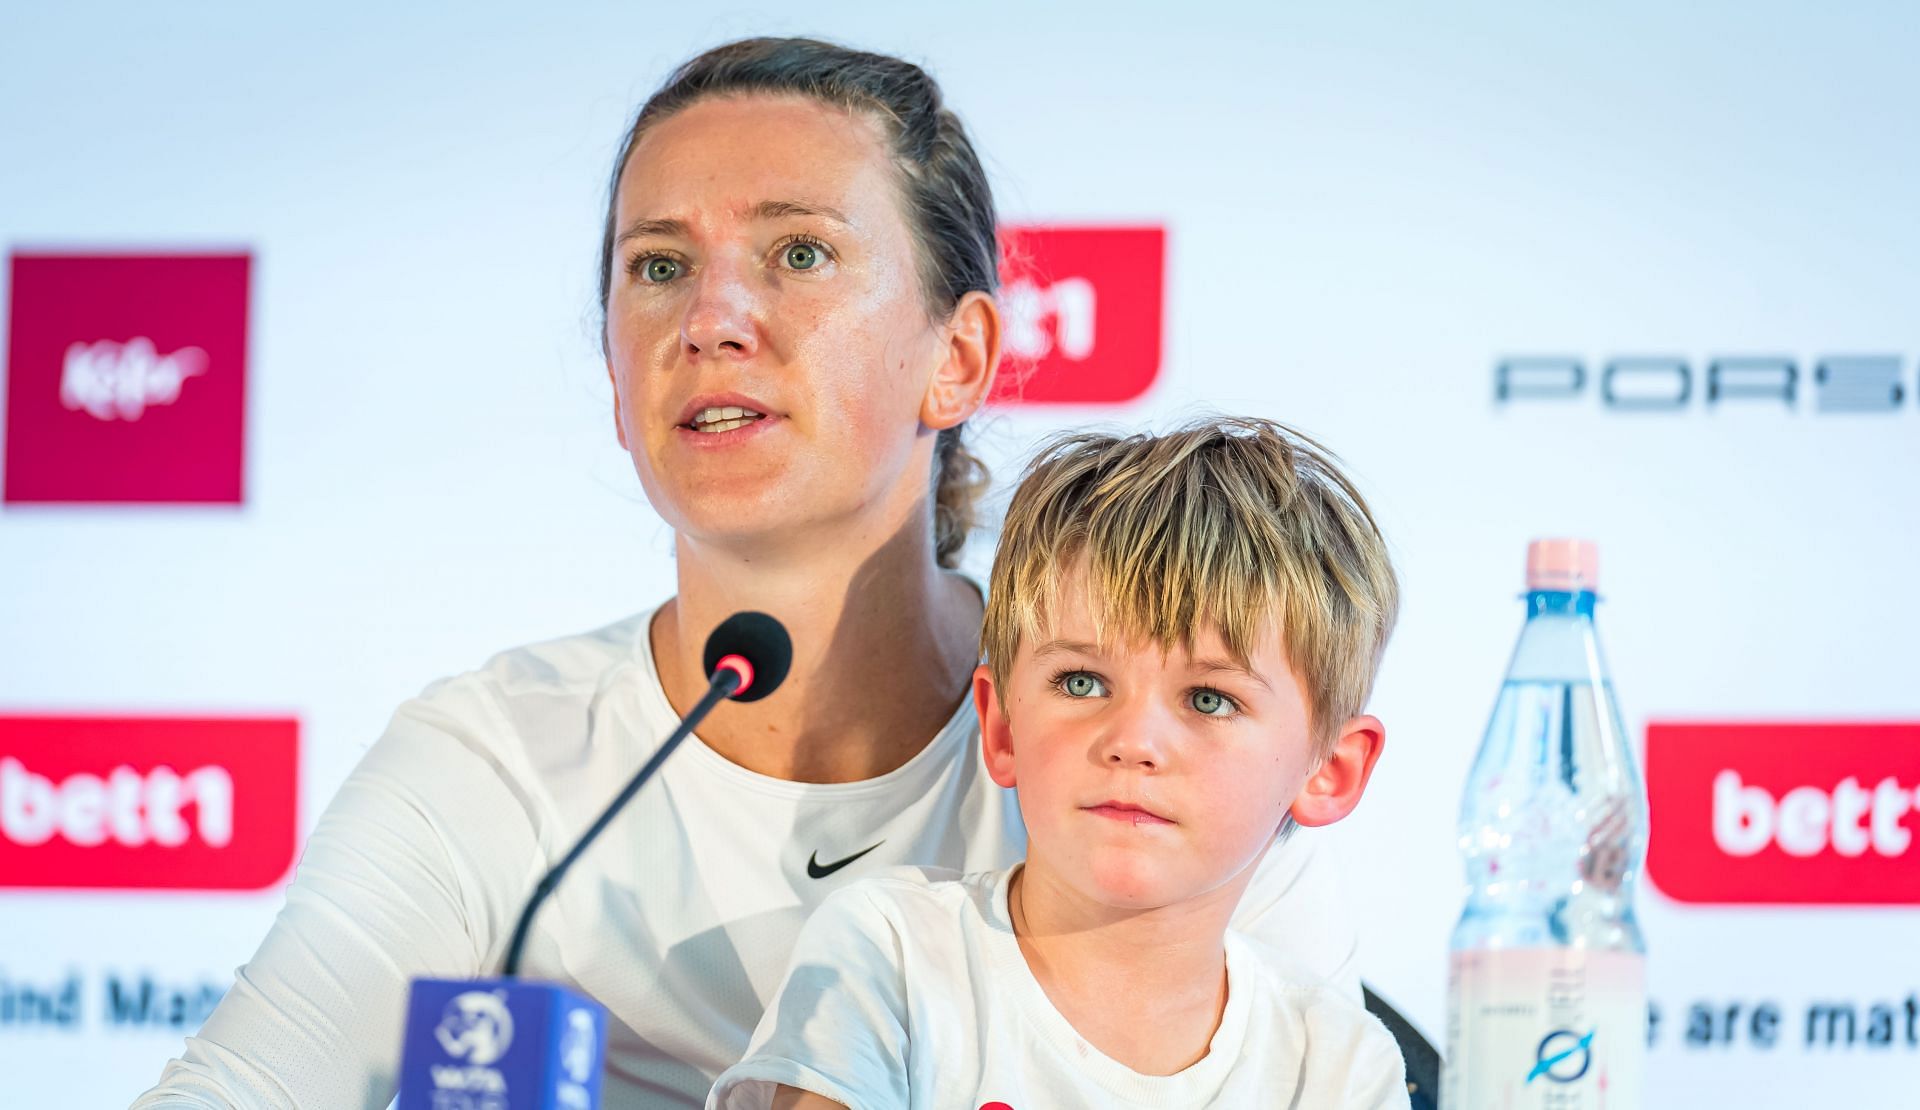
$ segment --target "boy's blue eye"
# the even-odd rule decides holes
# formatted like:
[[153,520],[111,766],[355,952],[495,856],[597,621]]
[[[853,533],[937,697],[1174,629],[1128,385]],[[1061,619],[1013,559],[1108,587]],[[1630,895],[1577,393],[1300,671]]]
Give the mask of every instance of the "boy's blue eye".
[[1190,696],[1190,703],[1194,709],[1205,715],[1216,716],[1231,716],[1237,708],[1227,696],[1217,691],[1206,689],[1194,690]]
[[1071,697],[1082,698],[1099,696],[1105,693],[1104,687],[1098,678],[1086,672],[1074,672],[1063,677],[1059,684],[1062,690]]
[[785,252],[787,264],[793,269],[802,270],[813,268],[819,262],[819,251],[814,245],[804,242],[798,242],[789,246]]

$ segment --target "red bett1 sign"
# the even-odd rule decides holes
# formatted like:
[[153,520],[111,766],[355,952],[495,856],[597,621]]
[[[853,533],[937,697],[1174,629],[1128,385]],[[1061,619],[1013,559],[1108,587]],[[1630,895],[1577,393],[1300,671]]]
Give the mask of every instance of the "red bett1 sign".
[[1683,902],[1785,904],[1920,904],[1920,732],[1920,723],[1869,724],[1657,723],[1647,727],[1646,763],[1651,822],[1648,874],[1663,893]]
[[242,490],[249,256],[244,254],[119,255],[30,253],[12,255],[4,487],[6,503],[77,503],[110,502],[240,503]]
[[1130,401],[1144,393],[1158,376],[1162,354],[1166,233],[1163,227],[1068,227],[1018,226],[1002,228],[1001,304],[1004,326],[1004,362],[992,399],[999,404],[1045,403],[1096,404]]
[[296,848],[298,721],[291,719],[248,719],[0,717],[0,887],[249,890],[273,886],[287,874]]

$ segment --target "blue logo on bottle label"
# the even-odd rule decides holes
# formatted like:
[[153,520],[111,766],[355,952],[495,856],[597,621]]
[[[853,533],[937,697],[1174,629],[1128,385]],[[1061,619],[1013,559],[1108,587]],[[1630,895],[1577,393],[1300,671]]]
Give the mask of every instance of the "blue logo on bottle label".
[[1583,1077],[1590,1068],[1592,1060],[1591,1043],[1597,1030],[1590,1030],[1583,1037],[1570,1030],[1561,1029],[1548,1034],[1540,1043],[1536,1051],[1536,1063],[1527,1077],[1527,1084],[1542,1076],[1554,1083],[1571,1083]]

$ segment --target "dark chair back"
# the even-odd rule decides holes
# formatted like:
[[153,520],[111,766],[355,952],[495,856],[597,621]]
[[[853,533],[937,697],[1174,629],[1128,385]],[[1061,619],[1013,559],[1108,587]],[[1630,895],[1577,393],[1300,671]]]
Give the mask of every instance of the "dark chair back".
[[1412,1110],[1436,1110],[1439,1090],[1440,1053],[1413,1024],[1371,989],[1363,984],[1363,995],[1366,1009],[1380,1020],[1393,1036],[1401,1049]]

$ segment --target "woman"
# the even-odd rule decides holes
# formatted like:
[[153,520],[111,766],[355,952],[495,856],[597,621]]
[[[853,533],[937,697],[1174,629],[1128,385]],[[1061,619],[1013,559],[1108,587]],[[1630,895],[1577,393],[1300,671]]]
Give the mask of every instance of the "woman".
[[[808,911],[837,885],[881,867],[914,862],[979,871],[1019,859],[1025,836],[1012,798],[983,775],[967,692],[983,605],[977,586],[952,572],[985,474],[960,444],[961,426],[986,398],[1000,355],[994,215],[985,176],[959,122],[925,73],[902,61],[805,40],[745,40],[687,62],[642,109],[614,166],[601,265],[605,355],[615,398],[615,429],[652,504],[675,530],[677,594],[657,609],[599,631],[508,652],[404,705],[317,825],[281,916],[220,1007],[139,1106],[385,1105],[394,1088],[407,980],[496,973],[525,895],[706,687],[699,656],[707,633],[734,610],[763,609],[788,625],[796,651],[787,684],[762,702],[722,705],[575,868],[534,922],[523,973],[575,985],[610,1010],[606,1105],[700,1105],[713,1078],[742,1053]],[[1334,898],[1303,837],[1270,852],[1237,923],[1284,945],[1303,973],[1351,979],[1352,930],[1328,922]]]

